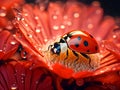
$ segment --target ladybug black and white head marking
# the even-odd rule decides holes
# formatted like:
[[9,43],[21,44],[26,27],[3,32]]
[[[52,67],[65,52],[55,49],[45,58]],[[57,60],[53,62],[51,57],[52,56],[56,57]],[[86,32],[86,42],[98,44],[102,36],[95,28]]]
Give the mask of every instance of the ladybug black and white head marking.
[[66,52],[68,47],[67,44],[64,39],[60,39],[60,41],[59,42],[55,42],[52,46],[51,44],[51,52],[54,54],[60,55],[58,54]]

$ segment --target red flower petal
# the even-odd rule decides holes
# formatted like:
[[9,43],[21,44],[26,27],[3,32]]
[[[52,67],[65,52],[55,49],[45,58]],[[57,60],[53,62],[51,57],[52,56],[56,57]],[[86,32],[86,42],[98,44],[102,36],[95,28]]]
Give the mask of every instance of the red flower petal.
[[[15,61],[7,64],[3,64],[0,68],[0,86],[1,86],[0,88],[3,88],[7,90],[8,89],[16,89],[25,90],[23,89],[28,90],[32,90],[34,89],[39,90],[39,88],[42,88],[46,90],[51,89],[51,90],[53,89],[53,85],[51,84],[53,84],[52,77],[48,71],[44,68],[41,68],[41,66],[37,65],[37,67],[31,62],[17,62]],[[46,84],[47,83],[49,84]]]
[[18,48],[19,43],[17,42],[11,34],[10,32],[6,31],[2,31],[0,34],[1,41],[0,44],[0,59],[7,59],[15,53]]

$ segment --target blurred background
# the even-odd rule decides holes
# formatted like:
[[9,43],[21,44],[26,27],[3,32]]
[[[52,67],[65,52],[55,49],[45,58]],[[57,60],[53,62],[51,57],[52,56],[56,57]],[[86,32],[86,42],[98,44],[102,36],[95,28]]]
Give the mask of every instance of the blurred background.
[[[120,0],[76,0],[87,4],[89,4],[94,1],[99,1],[101,3],[101,7],[104,9],[105,15],[110,15],[115,17],[119,17],[120,15]],[[37,0],[40,1],[67,1],[65,0]],[[34,0],[26,0],[26,2],[31,3],[32,1],[32,3],[36,1]],[[73,0],[71,0],[71,1],[72,1]]]

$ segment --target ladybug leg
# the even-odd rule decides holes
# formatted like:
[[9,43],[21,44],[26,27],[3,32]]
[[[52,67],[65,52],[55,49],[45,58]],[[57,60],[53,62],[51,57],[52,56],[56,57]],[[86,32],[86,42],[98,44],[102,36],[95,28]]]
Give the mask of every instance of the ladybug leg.
[[89,60],[89,64],[91,68],[92,67],[93,68],[90,63],[91,63],[91,58],[87,55],[83,53],[79,53]]
[[68,50],[67,48],[66,55],[66,56],[64,60],[66,60],[68,57]]
[[78,61],[79,57],[78,53],[76,53],[76,52],[72,50],[73,54],[77,57],[74,62],[74,63]]
[[68,53],[69,55],[68,50],[68,48],[66,52],[66,57],[64,59],[64,66],[66,64],[68,57]]

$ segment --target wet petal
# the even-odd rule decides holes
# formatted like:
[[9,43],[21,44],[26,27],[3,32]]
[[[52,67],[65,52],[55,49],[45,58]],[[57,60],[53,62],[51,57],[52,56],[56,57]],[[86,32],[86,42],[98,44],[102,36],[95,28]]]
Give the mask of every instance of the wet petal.
[[2,31],[0,34],[1,42],[0,47],[0,51],[1,57],[0,58],[2,59],[6,59],[11,56],[15,53],[17,49],[19,44],[14,38],[11,34],[10,32],[6,31]]

